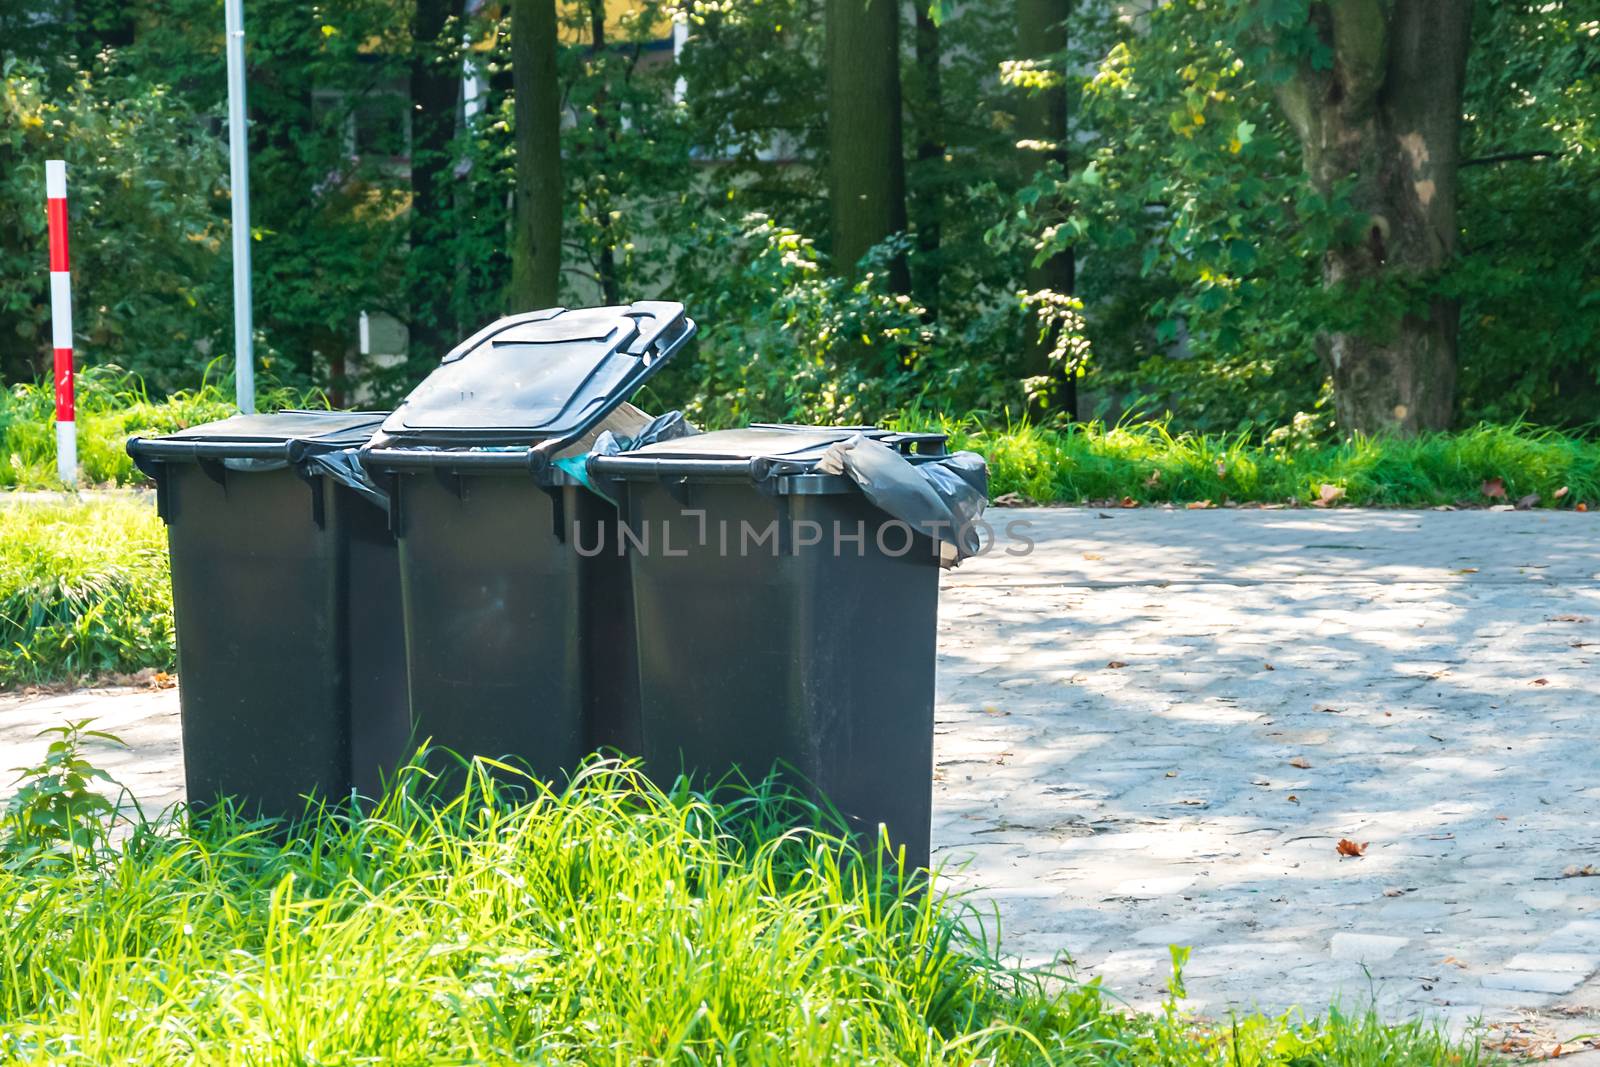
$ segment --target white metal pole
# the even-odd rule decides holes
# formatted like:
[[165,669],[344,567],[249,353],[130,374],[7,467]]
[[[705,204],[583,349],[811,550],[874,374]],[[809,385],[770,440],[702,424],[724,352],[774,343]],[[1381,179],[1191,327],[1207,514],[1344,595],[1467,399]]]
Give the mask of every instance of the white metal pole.
[[66,166],[64,160],[47,160],[45,164],[54,375],[58,478],[69,488],[75,488],[77,481],[77,444],[75,424],[75,384],[68,239],[66,187]]
[[244,77],[244,36],[242,0],[225,0],[226,48],[229,112],[234,319],[237,407],[245,413],[255,412],[250,234],[246,91]]

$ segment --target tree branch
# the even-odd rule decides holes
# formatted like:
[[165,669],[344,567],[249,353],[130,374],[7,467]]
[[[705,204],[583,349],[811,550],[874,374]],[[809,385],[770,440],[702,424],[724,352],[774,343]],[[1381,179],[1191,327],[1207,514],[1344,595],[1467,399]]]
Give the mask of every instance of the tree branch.
[[1514,161],[1534,161],[1543,159],[1560,157],[1565,154],[1563,150],[1537,150],[1526,152],[1504,153],[1464,160],[1459,163],[1458,168],[1464,168],[1474,166],[1489,165]]

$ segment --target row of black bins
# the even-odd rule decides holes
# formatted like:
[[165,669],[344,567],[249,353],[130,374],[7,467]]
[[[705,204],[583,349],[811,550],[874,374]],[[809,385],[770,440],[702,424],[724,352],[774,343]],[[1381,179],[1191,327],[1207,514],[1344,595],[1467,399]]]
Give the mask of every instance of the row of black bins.
[[[128,450],[155,481],[170,540],[188,798],[201,808],[229,796],[249,810],[291,816],[311,797],[373,796],[422,739],[457,754],[508,758],[557,783],[596,749],[635,755],[658,780],[688,771],[709,782],[735,771],[754,780],[779,765],[827,800],[870,842],[881,826],[914,867],[928,863],[938,551],[933,540],[878,537],[888,519],[847,480],[789,461],[785,477],[756,483],[752,459],[809,456],[861,429],[765,426],[679,438],[589,463],[604,468],[616,505],[592,490],[564,457],[582,456],[601,425],[694,331],[678,305],[654,303],[512,317],[463,342],[393,414],[302,412],[236,417],[162,438],[131,440]],[[940,451],[940,437],[869,432],[905,451]],[[795,528],[861,532],[845,547],[791,536]]]

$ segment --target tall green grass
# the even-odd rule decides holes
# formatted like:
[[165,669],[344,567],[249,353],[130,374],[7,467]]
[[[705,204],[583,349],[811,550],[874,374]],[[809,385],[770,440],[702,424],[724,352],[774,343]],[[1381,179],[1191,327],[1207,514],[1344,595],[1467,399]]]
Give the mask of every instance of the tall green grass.
[[26,684],[71,680],[173,665],[175,651],[165,531],[149,501],[116,496],[83,502],[50,503],[22,500],[8,502],[0,493],[0,689]]
[[[974,418],[952,419],[910,413],[899,422],[904,429],[939,429],[951,434],[951,447],[972,449],[988,457],[993,495],[1016,493],[1040,503],[1131,499],[1138,502],[1308,503],[1322,499],[1325,485],[1338,488],[1337,505],[1410,506],[1513,503],[1537,493],[1540,507],[1600,506],[1600,440],[1519,425],[1480,425],[1457,432],[1426,434],[1413,439],[1358,437],[1342,442],[1299,439],[1290,433],[1266,437],[1172,433],[1166,424],[1155,422],[1109,426],[1095,422],[1059,430],[1028,425],[988,426]],[[1483,483],[1500,480],[1505,497],[1486,497]]]
[[[77,376],[76,411],[80,472],[87,484],[122,486],[144,481],[126,453],[124,444],[130,436],[169,433],[235,414],[234,399],[209,377],[192,391],[182,391],[160,399],[151,399],[138,377],[113,367],[90,367]],[[20,383],[0,392],[0,488],[57,489],[53,388],[48,382]],[[262,411],[286,407],[323,407],[327,403],[320,394],[268,388],[257,399]]]
[[1176,1010],[1148,1017],[1122,1013],[1097,986],[1004,968],[965,922],[962,903],[899,880],[823,833],[788,828],[817,814],[767,786],[712,801],[679,787],[664,793],[627,765],[593,763],[560,794],[538,789],[525,801],[480,778],[449,805],[418,800],[413,776],[371,812],[323,809],[288,831],[227,816],[136,827],[118,847],[65,863],[0,869],[0,1061],[65,1063],[350,1064],[517,1063],[560,1064],[1459,1064],[1477,1060],[1424,1026],[1382,1027],[1370,1016],[1331,1015],[1322,1021],[1243,1019],[1233,1026],[1203,1027]]

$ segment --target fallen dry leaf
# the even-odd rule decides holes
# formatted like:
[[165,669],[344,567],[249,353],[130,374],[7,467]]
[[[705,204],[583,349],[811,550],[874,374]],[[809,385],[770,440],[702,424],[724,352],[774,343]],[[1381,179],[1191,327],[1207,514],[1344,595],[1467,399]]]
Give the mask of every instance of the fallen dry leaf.
[[1579,502],[1574,509],[1579,512],[1587,512],[1588,510],[1587,504],[1583,502]]
[[1162,477],[1162,473],[1160,469],[1155,469],[1144,482],[1145,488],[1153,488],[1159,484]]
[[1481,491],[1483,496],[1493,499],[1505,499],[1507,495],[1503,479],[1498,477],[1484,480],[1481,485]]
[[1310,502],[1314,507],[1327,507],[1335,503],[1345,496],[1345,488],[1336,485],[1324,483],[1320,487],[1318,497]]
[[1174,778],[1178,776],[1178,772],[1174,770],[1170,770],[1165,773],[1165,777],[1170,778]]
[[1287,796],[1287,801],[1293,803],[1298,804],[1301,802],[1296,794],[1291,794]]
[[1536,686],[1545,686],[1549,684],[1548,679],[1543,677],[1532,680],[1529,684]]
[[1590,617],[1581,615],[1571,614],[1564,614],[1547,617],[1547,621],[1557,622],[1586,623],[1592,621]]
[[1581,867],[1573,865],[1563,869],[1562,874],[1562,878],[1595,877],[1600,877],[1600,872],[1594,865],[1585,865]]
[[1339,855],[1350,857],[1360,857],[1364,855],[1369,843],[1357,843],[1349,839],[1341,838],[1336,845],[1336,849]]
[[1479,573],[1479,568],[1472,567],[1457,569],[1456,574],[1472,574]]
[[1130,496],[1124,496],[1120,501],[1119,506],[1126,509],[1131,508],[1136,508],[1140,506],[1139,502]]
[[1403,896],[1409,890],[1399,887],[1388,887],[1383,890],[1383,895],[1390,898]]
[[1558,500],[1565,498],[1569,492],[1569,486],[1561,486],[1555,490],[1552,494],[1553,499]]
[[1104,559],[1103,555],[1096,553],[1086,553],[1081,554],[1083,559],[1091,561],[1099,561]]
[[1191,510],[1208,509],[1213,507],[1212,503],[1209,499],[1205,500],[1191,502],[1186,505],[1186,510]]
[[1274,665],[1270,663],[1263,663],[1263,669],[1269,671],[1276,671]]
[[1540,503],[1541,498],[1538,493],[1532,493],[1518,499],[1515,504],[1516,510],[1529,510],[1536,506]]
[[1125,667],[1129,664],[1123,661],[1114,660],[1107,662],[1107,669],[1120,669]]
[[1311,764],[1302,756],[1298,756],[1288,761],[1290,765],[1302,769],[1311,769]]
[[993,505],[1000,507],[1017,507],[1026,506],[1032,502],[1020,493],[1016,492],[1009,492],[993,498]]

